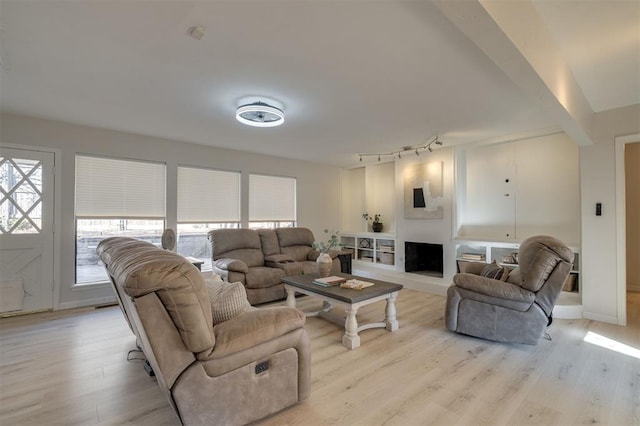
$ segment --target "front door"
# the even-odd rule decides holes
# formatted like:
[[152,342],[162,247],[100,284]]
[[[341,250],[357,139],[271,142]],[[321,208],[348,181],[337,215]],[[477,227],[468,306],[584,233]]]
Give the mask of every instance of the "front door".
[[45,152],[5,148],[0,148],[0,315],[53,309],[53,254],[54,154]]

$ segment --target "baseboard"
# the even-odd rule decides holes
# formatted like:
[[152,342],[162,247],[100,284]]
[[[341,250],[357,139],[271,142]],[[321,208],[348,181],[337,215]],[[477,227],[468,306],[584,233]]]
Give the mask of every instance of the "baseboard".
[[603,314],[594,313],[586,311],[583,311],[583,318],[594,320],[602,322],[614,324],[618,324],[618,318],[614,316],[602,315]]
[[82,300],[67,302],[60,303],[55,310],[63,310],[91,306],[110,304],[117,302],[115,296],[108,296],[106,297],[98,298]]

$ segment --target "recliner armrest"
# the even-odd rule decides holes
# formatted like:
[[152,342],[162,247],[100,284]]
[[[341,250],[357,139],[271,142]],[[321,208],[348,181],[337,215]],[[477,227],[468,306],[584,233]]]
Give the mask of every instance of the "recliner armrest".
[[488,296],[500,299],[509,300],[517,302],[532,303],[535,298],[535,293],[508,282],[492,279],[468,273],[459,273],[454,276],[453,281],[456,286],[478,293]]
[[238,259],[228,258],[221,258],[213,262],[213,266],[225,271],[230,271],[242,273],[248,273],[248,267],[246,263]]
[[212,352],[205,357],[198,356],[201,361],[221,358],[250,348],[284,335],[294,330],[304,327],[306,317],[302,312],[294,308],[285,307],[252,309],[232,319],[214,326],[215,344]]

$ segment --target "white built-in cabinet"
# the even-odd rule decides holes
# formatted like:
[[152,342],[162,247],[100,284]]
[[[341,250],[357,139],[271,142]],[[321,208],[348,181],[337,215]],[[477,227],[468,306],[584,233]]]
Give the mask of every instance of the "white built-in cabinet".
[[459,148],[456,153],[456,238],[503,242],[518,242],[530,236],[541,234],[552,235],[570,245],[577,246],[580,242],[580,204],[578,147],[565,133],[494,145]]
[[366,262],[378,265],[395,266],[395,236],[391,234],[381,233],[362,233],[360,234],[341,234],[340,238],[343,250],[347,250],[352,252],[354,261]]

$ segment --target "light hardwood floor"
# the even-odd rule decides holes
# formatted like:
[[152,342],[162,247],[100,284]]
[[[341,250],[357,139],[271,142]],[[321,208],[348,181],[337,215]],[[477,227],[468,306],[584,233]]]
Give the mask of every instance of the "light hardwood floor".
[[[495,425],[552,425],[587,424],[640,425],[640,293],[629,293],[629,327],[623,327],[587,320],[555,320],[549,329],[552,341],[543,340],[536,347],[494,343],[448,332],[443,325],[444,297],[404,289],[397,301],[400,329],[392,334],[380,328],[361,332],[362,347],[350,351],[341,345],[342,330],[334,324],[315,318],[308,318],[306,327],[312,339],[312,391],[309,400],[259,422],[265,425],[412,425],[432,424]],[[117,307],[37,314],[0,320],[0,425],[85,424],[178,424],[177,419],[162,396],[155,381],[143,371],[142,361],[126,361],[127,351],[135,348],[135,340]],[[588,332],[634,348],[634,357],[584,341]],[[382,302],[363,307],[358,317],[364,320],[379,320],[385,307]],[[300,308],[311,309],[317,303],[308,297],[299,301]]]

